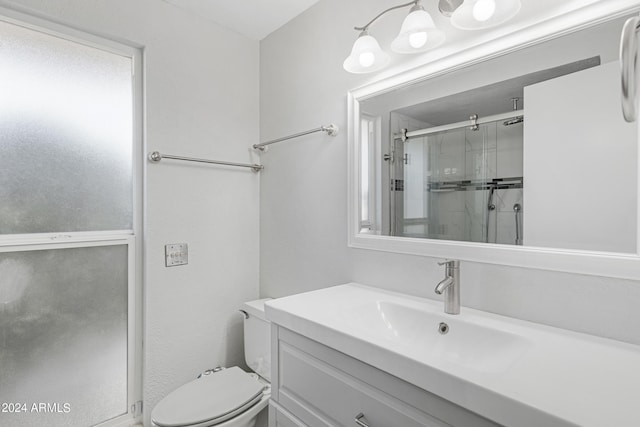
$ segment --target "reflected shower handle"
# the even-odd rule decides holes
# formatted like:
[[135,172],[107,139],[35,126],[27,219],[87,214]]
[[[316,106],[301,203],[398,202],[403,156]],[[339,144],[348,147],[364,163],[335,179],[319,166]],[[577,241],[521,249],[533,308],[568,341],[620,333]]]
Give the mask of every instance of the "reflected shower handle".
[[621,84],[622,96],[621,100],[624,119],[630,123],[635,121],[637,117],[637,104],[636,100],[637,94],[637,65],[638,60],[637,35],[640,24],[640,17],[632,17],[627,20],[623,28],[621,37],[620,48]]
[[493,203],[494,193],[496,190],[496,185],[491,185],[490,192],[489,191],[488,205],[487,207],[489,211],[492,211],[496,209],[496,205]]

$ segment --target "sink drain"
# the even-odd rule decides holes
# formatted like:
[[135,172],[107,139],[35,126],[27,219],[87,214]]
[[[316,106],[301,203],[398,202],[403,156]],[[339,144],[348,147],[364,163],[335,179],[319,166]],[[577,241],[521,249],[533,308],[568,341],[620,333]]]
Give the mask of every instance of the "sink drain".
[[448,333],[449,329],[449,327],[446,323],[442,322],[441,322],[438,327],[438,329],[439,333],[443,335]]

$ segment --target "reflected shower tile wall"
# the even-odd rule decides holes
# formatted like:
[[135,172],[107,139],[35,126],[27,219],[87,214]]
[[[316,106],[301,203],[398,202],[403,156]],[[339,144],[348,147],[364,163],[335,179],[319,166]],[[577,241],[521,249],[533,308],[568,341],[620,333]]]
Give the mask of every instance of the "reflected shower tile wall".
[[496,126],[493,122],[489,124],[481,125],[479,130],[475,131],[469,129],[465,129],[465,141],[466,159],[465,178],[469,180],[482,180],[495,178],[497,167],[497,157]]
[[438,218],[437,223],[429,226],[429,237],[432,238],[461,241],[465,239],[465,230],[464,228],[465,216],[464,212],[452,212],[445,217]]
[[488,203],[488,190],[474,190],[462,192],[465,194],[465,240],[475,242],[485,242],[487,232],[486,227],[486,223],[488,211],[487,207]]
[[480,126],[480,130],[474,131],[464,127],[465,137],[466,151],[481,151],[485,149],[496,149],[497,145],[496,138],[497,138],[496,123],[488,123]]
[[496,238],[496,243],[514,245],[516,240],[515,218],[515,214],[512,212],[497,212],[497,220],[498,224]]
[[497,235],[498,220],[498,214],[496,210],[488,212],[488,218],[487,237],[485,241],[488,243],[499,243]]
[[465,174],[465,145],[463,132],[456,131],[454,132],[447,132],[427,137],[429,145],[430,172],[430,182],[440,182],[455,181],[463,179]]
[[462,240],[464,236],[465,191],[452,191],[450,192],[432,192],[428,193],[430,202],[430,214],[429,218],[430,228],[430,232],[438,236],[438,238],[452,240]]
[[[523,189],[504,189],[496,191],[496,214],[497,220],[496,239],[496,243],[507,244],[515,244],[516,234],[516,228],[514,206],[517,202],[524,210],[523,197]],[[519,219],[522,220],[522,214]],[[523,225],[521,229],[524,230]]]
[[499,125],[497,132],[498,139],[497,146],[497,177],[501,178],[512,177],[518,177],[523,175],[523,123],[507,126]]
[[447,217],[445,224],[446,224],[446,230],[445,238],[451,240],[464,240],[464,212],[451,212]]
[[495,195],[495,201],[496,209],[500,212],[509,212],[513,213],[513,206],[517,203],[524,207],[523,202],[523,188],[515,188],[513,189],[502,189],[496,190]]
[[465,179],[470,180],[490,180],[496,177],[496,149],[486,149],[488,150],[472,151],[467,151],[466,156],[466,162]]
[[450,192],[432,192],[431,197],[432,203],[437,206],[437,213],[441,218],[453,212],[465,212],[465,191],[452,191]]

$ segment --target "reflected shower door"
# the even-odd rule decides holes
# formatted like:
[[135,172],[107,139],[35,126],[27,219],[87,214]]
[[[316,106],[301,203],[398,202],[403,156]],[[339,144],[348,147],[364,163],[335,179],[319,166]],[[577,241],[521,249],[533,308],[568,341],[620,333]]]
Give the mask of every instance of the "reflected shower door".
[[465,165],[466,160],[464,130],[457,129],[434,134],[424,137],[428,145],[429,163],[429,170],[425,182],[426,187],[424,193],[429,203],[429,238],[451,240],[463,240],[465,235],[465,219],[464,192],[459,189],[457,183],[465,179],[466,170]]
[[472,184],[466,188],[464,205],[465,209],[465,241],[496,243],[496,187],[493,182],[497,175],[497,138],[496,134],[497,126],[496,121],[480,125],[476,131],[469,128],[464,128],[465,140],[466,169],[465,178]]
[[394,160],[392,170],[391,197],[393,201],[391,214],[393,235],[411,237],[478,242],[496,243],[496,201],[497,151],[496,122],[481,124],[476,131],[465,127],[402,140],[396,139],[394,145]]

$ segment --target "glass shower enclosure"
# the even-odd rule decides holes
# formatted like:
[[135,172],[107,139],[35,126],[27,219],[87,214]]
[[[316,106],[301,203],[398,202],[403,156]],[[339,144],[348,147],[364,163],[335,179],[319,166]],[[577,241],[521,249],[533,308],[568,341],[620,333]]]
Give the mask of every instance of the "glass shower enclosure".
[[390,164],[390,207],[391,235],[407,237],[490,243],[522,244],[522,175],[523,119],[508,124],[505,120],[490,121],[474,126],[465,126],[439,131],[430,132],[428,128],[420,131],[418,136],[403,139],[404,130],[398,128],[397,123],[411,123],[396,113],[392,113],[392,128],[396,123],[396,133],[391,137],[393,158]]

